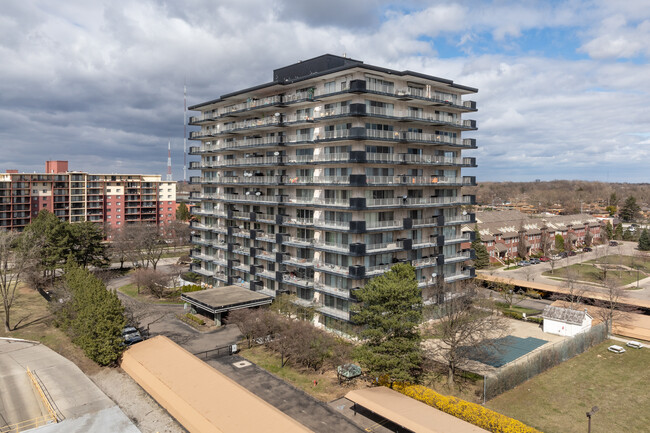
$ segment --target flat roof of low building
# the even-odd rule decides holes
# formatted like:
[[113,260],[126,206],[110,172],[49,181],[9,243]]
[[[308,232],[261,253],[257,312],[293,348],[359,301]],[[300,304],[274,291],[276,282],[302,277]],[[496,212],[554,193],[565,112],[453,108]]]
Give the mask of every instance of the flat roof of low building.
[[293,419],[196,357],[166,337],[158,336],[132,346],[124,352],[121,367],[144,389],[191,433],[229,433],[252,432],[279,433],[294,432],[312,432],[308,428]]
[[186,293],[181,294],[181,300],[212,313],[218,313],[238,309],[270,304],[274,298],[236,285],[227,286]]
[[346,394],[345,398],[398,425],[417,433],[446,433],[450,432],[461,433],[485,433],[485,430],[414,399],[382,386],[351,391]]

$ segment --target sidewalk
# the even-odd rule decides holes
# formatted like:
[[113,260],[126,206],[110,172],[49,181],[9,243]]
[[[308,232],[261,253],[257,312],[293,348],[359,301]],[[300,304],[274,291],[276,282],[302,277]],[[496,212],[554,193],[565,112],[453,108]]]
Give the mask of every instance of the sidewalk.
[[210,365],[278,409],[285,413],[317,433],[362,433],[363,431],[339,412],[326,404],[315,399],[309,395],[269,373],[252,363],[246,367],[238,368],[232,364],[247,360],[239,356],[235,355],[205,361]]

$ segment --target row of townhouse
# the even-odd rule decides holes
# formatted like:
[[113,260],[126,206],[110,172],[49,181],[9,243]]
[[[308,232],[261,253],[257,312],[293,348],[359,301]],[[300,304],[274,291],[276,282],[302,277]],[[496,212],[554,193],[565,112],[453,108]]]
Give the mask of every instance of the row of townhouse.
[[[599,243],[601,239],[601,231],[602,223],[598,218],[586,214],[538,217],[522,213],[518,211],[511,210],[507,211],[495,211],[477,212],[476,221],[482,243],[486,246],[491,262],[497,262],[510,258],[519,257],[519,244],[522,239],[526,242],[525,248],[527,257],[544,251],[544,243],[547,243],[547,252],[555,247],[555,235],[560,234],[563,238],[566,249],[572,249],[583,246],[587,243],[585,238],[591,237],[591,243]],[[473,226],[467,225],[462,230],[473,230]]]

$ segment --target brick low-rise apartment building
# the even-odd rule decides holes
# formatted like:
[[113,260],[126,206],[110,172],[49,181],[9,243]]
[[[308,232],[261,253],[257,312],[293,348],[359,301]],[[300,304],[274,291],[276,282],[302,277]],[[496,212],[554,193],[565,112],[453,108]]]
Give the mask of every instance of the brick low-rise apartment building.
[[45,173],[19,173],[15,169],[0,174],[0,229],[16,230],[21,231],[35,218],[41,210],[46,209],[56,215],[60,219],[71,223],[89,221],[101,224],[106,228],[118,228],[131,222],[145,222],[163,225],[175,219],[176,199],[176,182],[162,181],[160,175],[122,174],[94,174],[76,171],[68,171],[68,161],[47,161]]
[[192,211],[196,217],[193,258],[201,263],[192,267],[209,285],[238,285],[273,296],[287,291],[297,295],[298,302],[315,307],[321,324],[334,327],[350,320],[350,305],[355,302],[355,291],[373,277],[388,271],[395,262],[411,262],[426,300],[440,281],[452,287],[456,282],[473,277],[472,252],[461,248],[461,243],[471,240],[474,232],[463,233],[461,225],[473,221],[473,214],[463,214],[461,206],[474,203],[474,196],[463,195],[461,187],[475,184],[474,176],[461,176],[461,168],[476,166],[475,158],[461,156],[463,150],[476,148],[475,139],[460,137],[463,132],[476,130],[476,121],[461,119],[462,115],[476,111],[475,103],[462,98],[477,91],[449,80],[410,71],[397,71],[338,56],[326,55],[274,70],[272,82],[234,92],[189,108],[198,112],[189,122],[201,128],[189,137],[201,143],[189,152],[202,158],[189,166],[202,172],[191,181],[201,185],[200,204]]
[[[476,213],[476,221],[482,242],[486,247],[490,257],[490,262],[494,263],[505,260],[507,258],[513,259],[519,255],[519,239],[525,239],[526,245],[526,257],[538,253],[543,250],[544,239],[550,242],[551,250],[555,245],[555,234],[561,234],[566,245],[570,245],[574,248],[584,246],[586,233],[589,232],[593,243],[600,243],[601,237],[602,221],[593,216],[584,214],[555,216],[556,215],[535,216],[512,210],[506,211],[486,211]],[[466,225],[463,230],[473,230],[475,225]]]

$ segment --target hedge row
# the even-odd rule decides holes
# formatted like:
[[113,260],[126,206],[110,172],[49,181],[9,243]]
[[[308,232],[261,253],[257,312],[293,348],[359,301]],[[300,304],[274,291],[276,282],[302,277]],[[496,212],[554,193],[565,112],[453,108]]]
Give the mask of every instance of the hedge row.
[[197,317],[190,313],[186,313],[185,317],[195,323],[202,326],[203,325],[205,325],[205,321],[200,318]]
[[509,317],[520,320],[526,320],[531,322],[538,323],[543,323],[543,318],[539,317],[528,317],[524,319],[522,313],[521,313],[514,311],[503,311],[503,315],[507,317]]
[[399,383],[393,383],[393,389],[401,393],[458,418],[494,433],[543,433],[538,430],[528,426],[519,421],[498,413],[479,405],[459,399],[455,397],[442,395],[424,386]]
[[195,285],[197,284],[193,285],[186,285],[181,287],[181,292],[183,293],[187,293],[191,292],[200,291],[204,289],[199,285]]

